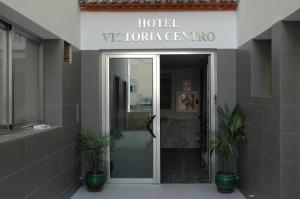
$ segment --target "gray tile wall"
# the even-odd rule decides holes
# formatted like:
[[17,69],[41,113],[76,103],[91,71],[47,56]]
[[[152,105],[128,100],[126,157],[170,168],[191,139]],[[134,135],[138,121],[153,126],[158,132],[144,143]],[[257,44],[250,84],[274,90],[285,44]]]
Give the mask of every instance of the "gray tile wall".
[[72,194],[76,191],[79,186],[79,180],[81,173],[81,158],[79,157],[78,144],[78,136],[80,131],[81,125],[81,61],[81,51],[72,45],[72,59],[71,64],[63,64],[62,69],[62,135],[61,139],[62,145],[62,159],[63,157],[62,168],[63,168],[61,181],[62,185],[62,194],[63,198],[70,198]]
[[236,101],[236,49],[218,49],[217,52],[217,104],[223,106],[224,104],[225,103],[231,106],[235,105]]
[[252,59],[253,55],[257,53],[257,46],[253,47],[253,41],[250,41],[239,48],[237,58],[237,100],[246,111],[246,131],[248,138],[248,143],[240,152],[241,161],[239,165],[240,183],[240,188],[246,196],[251,193],[256,195],[255,199],[294,199],[299,198],[300,192],[300,162],[299,164],[300,128],[299,123],[300,113],[299,104],[300,72],[299,68],[300,62],[299,56],[300,52],[300,44],[299,40],[300,30],[300,22],[281,22],[274,25],[271,30],[272,34],[271,49],[271,62],[272,66],[271,79],[271,83],[272,91],[270,97],[251,97],[251,75],[260,75],[255,73],[251,73],[251,65],[256,64],[255,60]]
[[100,58],[99,59],[100,54],[99,51],[88,50],[90,51],[81,51],[81,80],[82,78],[81,87],[81,91],[82,113],[81,117],[82,121],[82,128],[88,128],[94,132],[101,132],[102,125],[101,124],[101,116],[102,112],[101,107],[101,97],[102,99],[101,93]]
[[45,74],[44,80],[45,84],[45,119],[49,124],[54,125],[61,126],[62,124],[62,75],[63,56],[64,42],[61,40],[48,40],[44,42],[44,50],[45,48],[44,54],[45,66],[44,70]]
[[80,94],[81,77],[80,74],[81,55],[79,49],[73,48],[73,59],[71,65],[63,64],[63,40],[47,40],[45,43],[45,122],[58,127],[18,139],[0,144],[0,157],[1,161],[0,182],[0,197],[7,199],[55,199],[70,198],[79,186],[80,169],[81,167],[77,144],[77,138],[80,128],[80,117],[76,121],[76,105],[81,103]]
[[[95,50],[89,50],[87,51],[81,51],[81,104],[82,108],[81,121],[82,128],[86,128],[90,130],[94,133],[101,133],[102,131],[101,117],[102,113],[101,100],[102,96],[101,95],[102,90],[101,87],[101,78],[100,63],[101,61],[99,57],[100,55],[99,51]],[[83,174],[90,169],[89,161],[84,160],[83,158],[82,163],[82,172]]]
[[280,55],[280,68],[279,72],[280,86],[280,133],[279,137],[280,143],[280,151],[279,151],[281,160],[280,164],[281,178],[281,192],[282,199],[292,199],[299,198],[300,194],[300,127],[299,123],[300,113],[300,91],[299,93],[300,85],[300,44],[300,22],[285,22],[277,25],[281,33],[277,39],[279,44],[277,50]]
[[[252,86],[255,84],[253,76],[259,75],[260,70],[253,70],[255,64],[263,62],[256,56],[264,47],[264,43],[259,41],[249,41],[249,42],[240,47],[237,52],[237,101],[245,112],[246,118],[246,133],[248,140],[247,144],[243,146],[240,152],[240,158],[238,171],[240,176],[240,188],[245,195],[254,194],[257,199],[280,199],[280,173],[279,136],[279,112],[278,95],[276,95],[278,88],[278,80],[274,72],[278,66],[272,60],[272,94],[268,97],[251,97]],[[269,48],[269,52],[275,52]],[[272,42],[272,48],[275,46]],[[272,30],[272,35],[275,30]]]
[[[236,101],[236,49],[218,49],[217,52],[217,86],[217,102],[216,100],[217,105],[219,105],[223,107],[225,103],[232,107],[235,105]],[[217,170],[223,170],[223,163],[221,158],[217,156],[216,162],[216,166]],[[231,170],[236,171],[236,161],[234,158],[231,165]]]
[[77,150],[73,143],[66,146],[61,142],[63,135],[65,132],[60,126],[53,129],[19,139],[3,143],[0,144],[1,171],[0,180],[0,188],[1,198],[13,199],[32,198],[40,199],[43,198],[47,199],[60,198],[69,198],[77,190],[79,183],[80,167]]

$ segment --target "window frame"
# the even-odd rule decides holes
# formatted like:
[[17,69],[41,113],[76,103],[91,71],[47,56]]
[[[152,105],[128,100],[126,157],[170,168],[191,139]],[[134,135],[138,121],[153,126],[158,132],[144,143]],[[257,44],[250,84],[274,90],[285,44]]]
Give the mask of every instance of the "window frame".
[[[3,134],[10,133],[11,131],[18,130],[31,127],[35,125],[40,124],[44,122],[44,45],[43,41],[24,31],[12,26],[8,24],[3,24],[6,26],[7,36],[6,40],[7,44],[7,49],[6,72],[6,77],[7,81],[6,90],[7,98],[6,96],[7,101],[5,102],[7,106],[7,112],[8,128],[1,130],[0,128],[0,135]],[[33,121],[29,121],[21,123],[15,123],[14,120],[14,81],[13,66],[14,68],[13,59],[13,35],[16,33],[20,35],[33,42],[39,46],[38,53],[38,60],[39,58],[38,65],[38,120]]]
[[8,32],[9,28],[8,25],[0,21],[0,29],[4,31],[5,32],[5,36],[4,40],[5,44],[4,43],[5,49],[2,51],[4,52],[3,57],[3,66],[4,76],[3,74],[4,79],[3,88],[4,88],[4,92],[3,92],[6,96],[2,97],[4,98],[5,109],[5,113],[4,114],[6,118],[4,119],[7,121],[6,125],[2,125],[5,127],[2,129],[0,127],[0,133],[3,131],[7,131],[9,128],[9,114],[8,101],[9,101],[8,96],[8,84],[9,86],[8,79],[8,61],[9,57],[8,40]]

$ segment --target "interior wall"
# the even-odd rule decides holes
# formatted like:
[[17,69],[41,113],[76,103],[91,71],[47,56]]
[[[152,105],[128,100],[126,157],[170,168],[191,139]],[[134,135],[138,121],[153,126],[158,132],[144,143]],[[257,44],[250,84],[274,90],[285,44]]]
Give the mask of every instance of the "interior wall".
[[[110,71],[110,75],[113,75],[118,77],[122,80],[126,82],[128,82],[128,64],[129,64],[127,59],[111,59],[110,62],[110,68],[109,66]],[[112,86],[113,85],[112,82],[110,82]]]
[[176,101],[177,103],[176,92],[184,91],[183,90],[183,81],[186,80],[191,80],[192,86],[191,85],[192,91],[193,92],[198,92],[198,95],[200,95],[200,72],[201,66],[198,67],[200,68],[170,68],[166,69],[162,67],[161,69],[161,73],[166,74],[170,74],[171,76],[171,109],[161,109],[161,117],[163,118],[176,119],[194,119],[198,118],[200,109],[200,100],[199,103],[198,112],[193,112],[189,113],[185,112],[177,112],[176,109]]
[[[200,116],[200,72],[201,66],[198,68],[183,68],[179,69],[177,68],[173,68],[164,69],[162,65],[161,73],[171,74],[171,109],[161,109],[161,148],[199,148],[200,125],[199,114]],[[197,92],[199,97],[198,109],[197,112],[193,112],[189,113],[185,112],[176,112],[176,103],[178,100],[176,97],[176,92],[183,91],[183,80],[191,80],[192,84],[192,92]]]
[[[110,130],[111,136],[114,136],[114,133],[118,135],[124,131],[127,126],[128,117],[127,112],[127,106],[123,107],[120,107],[124,104],[123,99],[124,101],[124,95],[127,96],[127,94],[123,92],[123,83],[126,83],[127,87],[128,85],[129,81],[129,77],[128,70],[129,64],[127,59],[110,59],[109,68],[109,81],[110,113]],[[126,92],[128,91],[126,87]],[[128,101],[126,98],[126,102]]]

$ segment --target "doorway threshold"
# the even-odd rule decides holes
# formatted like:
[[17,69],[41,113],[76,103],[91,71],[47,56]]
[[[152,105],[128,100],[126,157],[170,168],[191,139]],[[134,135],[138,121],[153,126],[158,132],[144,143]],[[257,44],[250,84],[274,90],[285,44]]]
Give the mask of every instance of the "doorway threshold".
[[151,199],[155,198],[160,199],[246,199],[237,188],[232,194],[222,194],[217,192],[217,187],[213,184],[160,184],[156,185],[152,184],[107,184],[102,192],[94,193],[88,192],[84,186],[79,189],[73,196],[71,199],[83,199],[87,198],[92,199],[116,199],[120,198],[125,199]]

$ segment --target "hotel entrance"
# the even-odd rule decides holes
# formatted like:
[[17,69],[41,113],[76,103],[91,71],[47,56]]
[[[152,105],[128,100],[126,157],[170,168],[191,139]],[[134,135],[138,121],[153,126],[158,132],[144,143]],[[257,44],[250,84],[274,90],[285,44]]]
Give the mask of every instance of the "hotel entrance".
[[160,75],[161,81],[160,85],[161,91],[160,99],[161,123],[160,127],[161,143],[161,183],[205,183],[209,182],[209,173],[208,128],[208,105],[207,94],[208,88],[207,79],[208,55],[190,54],[186,55],[160,55]]
[[102,63],[102,108],[102,118],[103,130],[110,138],[112,143],[106,155],[108,183],[198,183],[211,181],[210,175],[214,175],[214,154],[208,157],[207,148],[207,144],[212,135],[210,132],[214,132],[215,126],[215,104],[209,102],[215,97],[215,57],[214,52],[198,52],[194,51],[188,52],[146,52],[142,51],[138,52],[105,52],[101,53]]

